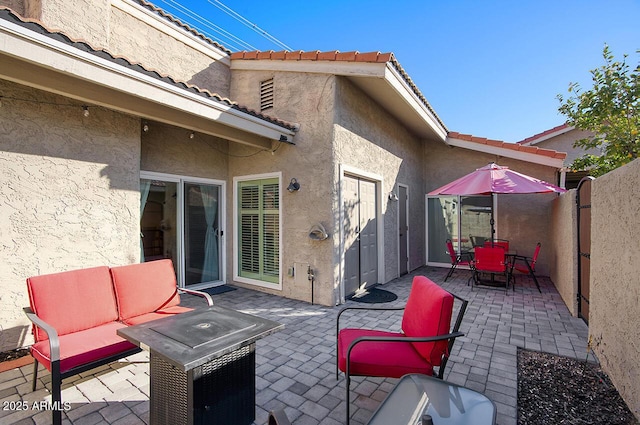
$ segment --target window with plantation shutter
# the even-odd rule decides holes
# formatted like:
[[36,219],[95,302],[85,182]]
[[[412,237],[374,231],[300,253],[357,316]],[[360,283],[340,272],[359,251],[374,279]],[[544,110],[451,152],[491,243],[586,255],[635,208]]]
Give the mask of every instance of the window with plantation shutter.
[[279,246],[280,238],[279,181],[278,177],[269,179],[240,181],[238,185],[238,275],[242,277],[278,284],[280,269]]

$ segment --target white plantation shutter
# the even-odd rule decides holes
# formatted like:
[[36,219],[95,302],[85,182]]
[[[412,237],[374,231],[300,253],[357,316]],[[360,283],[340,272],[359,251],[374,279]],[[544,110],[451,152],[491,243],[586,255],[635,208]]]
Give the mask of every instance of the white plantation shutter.
[[279,220],[279,182],[277,178],[261,180],[239,182],[239,253],[239,276],[275,283],[278,283],[279,273],[279,241],[280,237]]

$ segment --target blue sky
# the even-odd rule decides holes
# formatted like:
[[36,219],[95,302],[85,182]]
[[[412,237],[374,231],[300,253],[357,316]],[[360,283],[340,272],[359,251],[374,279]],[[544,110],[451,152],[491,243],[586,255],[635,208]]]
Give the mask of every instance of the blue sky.
[[[558,114],[558,94],[566,95],[569,83],[578,81],[585,89],[591,87],[590,70],[603,65],[602,50],[606,42],[618,60],[628,53],[630,64],[637,65],[640,56],[640,0],[503,0],[499,1],[465,0],[350,0],[294,1],[221,0],[223,4],[294,50],[326,50],[392,52],[434,108],[449,130],[511,142],[515,142],[563,123],[565,118]],[[215,6],[217,0],[152,0],[155,4],[204,32],[231,50],[279,50],[283,49],[231,17]],[[188,8],[249,44],[251,49],[217,34],[184,13],[182,7]]]

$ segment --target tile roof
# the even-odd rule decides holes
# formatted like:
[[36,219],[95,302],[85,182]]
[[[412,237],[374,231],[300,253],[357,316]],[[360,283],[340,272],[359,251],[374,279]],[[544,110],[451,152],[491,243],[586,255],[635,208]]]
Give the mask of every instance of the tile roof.
[[200,32],[186,24],[162,9],[145,0],[134,0],[136,3],[159,16],[180,27],[191,34],[209,44],[223,51],[228,55],[232,52],[219,43],[209,38]]
[[271,50],[267,51],[245,51],[235,52],[231,54],[231,60],[273,60],[314,61],[335,61],[369,63],[390,63],[401,76],[421,102],[433,115],[441,126],[446,130],[446,127],[442,121],[420,90],[400,64],[393,53],[368,52],[362,53],[355,51],[346,52],[334,51],[276,51]]
[[550,149],[539,148],[534,146],[529,146],[521,144],[513,143],[478,137],[466,134],[462,134],[457,132],[449,132],[447,137],[475,143],[482,145],[497,147],[525,153],[528,153],[545,156],[552,158],[565,159],[568,154],[565,152],[561,152]]
[[25,19],[11,9],[0,5],[0,19],[10,22],[78,49],[132,70],[172,85],[184,90],[201,96],[210,100],[230,107],[240,112],[250,115],[292,131],[297,131],[298,125],[265,115],[253,110],[240,105],[236,102],[205,89],[202,89],[194,85],[179,81],[170,76],[161,73],[155,70],[151,70],[138,63],[134,63],[126,58],[116,56],[103,49],[98,49],[91,46],[88,42],[81,40],[74,40],[62,32],[49,30],[44,24],[37,20]]
[[519,144],[530,144],[534,142],[538,139],[543,138],[549,135],[557,132],[563,130],[568,130],[572,127],[565,123],[565,124],[560,125],[553,128],[526,138],[516,143]]

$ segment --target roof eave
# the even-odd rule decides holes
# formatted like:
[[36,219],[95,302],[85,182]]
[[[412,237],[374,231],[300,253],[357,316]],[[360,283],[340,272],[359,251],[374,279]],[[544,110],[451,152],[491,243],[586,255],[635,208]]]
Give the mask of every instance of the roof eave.
[[[331,74],[348,78],[355,84],[383,107],[405,124],[417,135],[424,138],[437,138],[444,142],[447,130],[435,115],[419,98],[396,68],[392,62],[365,62],[322,60],[235,59],[231,58],[231,71],[265,71]],[[394,95],[394,100],[388,97]]]
[[230,105],[215,101],[163,81],[135,71],[5,20],[0,19],[0,54],[3,65],[0,69],[0,78],[47,91],[92,104],[208,134],[267,150],[271,150],[272,141],[292,141],[294,131],[235,109]]
[[558,169],[562,169],[564,165],[564,158],[536,153],[532,153],[486,144],[480,144],[476,142],[449,137],[447,137],[446,141],[448,145],[458,147],[475,151],[508,158],[552,167]]

